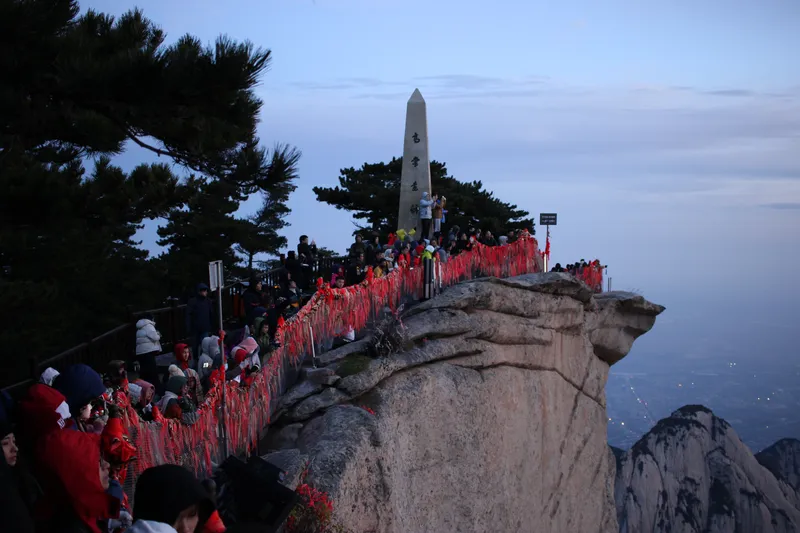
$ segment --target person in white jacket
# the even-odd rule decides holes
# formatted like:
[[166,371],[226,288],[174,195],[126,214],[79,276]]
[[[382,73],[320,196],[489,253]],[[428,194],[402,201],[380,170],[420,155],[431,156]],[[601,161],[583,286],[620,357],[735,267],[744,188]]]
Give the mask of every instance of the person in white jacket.
[[430,234],[432,218],[432,206],[436,200],[436,196],[433,196],[433,199],[429,198],[428,192],[423,192],[421,200],[419,202],[419,214],[422,226],[421,231],[421,238],[426,239],[430,239]]
[[137,329],[136,336],[136,352],[137,356],[156,352],[160,354],[162,349],[160,343],[161,335],[157,330],[152,315],[150,315],[137,321],[136,325]]
[[136,335],[136,358],[140,366],[140,375],[144,380],[155,384],[159,384],[158,370],[155,357],[160,354],[162,350],[160,342],[161,335],[157,330],[152,315],[146,315],[136,323],[137,330]]
[[197,371],[201,381],[209,377],[213,370],[221,365],[222,361],[218,336],[210,336],[202,340],[201,347],[201,351],[198,360],[198,364]]

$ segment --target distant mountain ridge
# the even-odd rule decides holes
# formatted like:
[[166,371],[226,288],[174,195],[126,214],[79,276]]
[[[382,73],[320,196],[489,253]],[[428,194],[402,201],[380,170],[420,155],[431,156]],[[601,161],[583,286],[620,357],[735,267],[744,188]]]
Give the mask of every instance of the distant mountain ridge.
[[616,458],[615,501],[620,533],[781,533],[800,532],[800,440],[784,438],[756,455],[745,445],[730,425],[707,408],[699,405],[687,405],[661,420],[627,452],[611,446]]

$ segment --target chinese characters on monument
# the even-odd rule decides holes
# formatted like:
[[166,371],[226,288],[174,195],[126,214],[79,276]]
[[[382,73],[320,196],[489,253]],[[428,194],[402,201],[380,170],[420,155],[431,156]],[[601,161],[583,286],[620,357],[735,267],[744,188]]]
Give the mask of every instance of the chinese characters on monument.
[[420,142],[420,138],[417,132],[415,132],[412,137],[414,143],[416,144]]
[[[414,167],[418,167],[420,159],[418,158],[420,157],[415,156],[412,160],[412,164]],[[416,190],[415,188],[414,190]]]

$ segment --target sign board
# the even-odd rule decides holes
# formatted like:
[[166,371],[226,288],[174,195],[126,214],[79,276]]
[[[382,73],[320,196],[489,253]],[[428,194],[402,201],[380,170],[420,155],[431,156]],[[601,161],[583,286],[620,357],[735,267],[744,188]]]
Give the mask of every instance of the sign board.
[[540,213],[540,217],[539,224],[541,226],[557,226],[557,213]]
[[220,289],[224,284],[223,272],[223,268],[222,261],[214,261],[209,263],[209,287],[210,291],[216,291]]

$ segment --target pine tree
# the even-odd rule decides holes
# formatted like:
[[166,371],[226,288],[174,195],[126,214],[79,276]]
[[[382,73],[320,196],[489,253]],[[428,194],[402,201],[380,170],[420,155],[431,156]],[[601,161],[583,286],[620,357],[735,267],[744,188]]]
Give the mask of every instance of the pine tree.
[[[159,305],[170,289],[207,279],[207,260],[237,261],[231,248],[245,226],[231,216],[244,196],[271,186],[266,169],[281,167],[288,152],[280,149],[272,154],[261,148],[255,132],[261,105],[253,90],[271,60],[270,51],[221,37],[210,48],[188,34],[167,45],[164,32],[137,10],[116,18],[91,10],[80,16],[75,0],[0,0],[0,237],[0,300],[2,304],[0,343],[6,347],[25,342],[26,358],[14,353],[0,359],[0,373],[6,380],[18,377],[28,355],[51,356],[126,320],[128,308],[141,309]],[[128,174],[110,164],[108,157],[121,153],[130,142],[190,169],[197,175],[181,183],[166,164],[140,166]],[[164,216],[169,220],[161,239],[173,248],[164,256],[151,261],[132,239],[144,220]],[[88,176],[84,164],[96,158],[97,164]]]
[[251,178],[252,186],[262,197],[262,205],[255,215],[243,221],[244,227],[236,248],[237,252],[245,257],[247,277],[253,274],[255,266],[255,257],[260,254],[276,256],[287,244],[286,238],[278,233],[289,225],[285,218],[291,211],[287,204],[291,193],[296,190],[297,166],[301,155],[298,150],[285,146],[277,146],[273,151],[268,164],[263,167],[258,175]]
[[[357,231],[375,231],[385,238],[388,234],[397,230],[397,221],[402,163],[402,158],[394,158],[388,163],[364,164],[358,169],[351,167],[340,170],[339,185],[333,188],[313,187],[317,200],[352,213],[356,221],[362,221]],[[485,190],[481,181],[462,182],[447,174],[446,164],[431,160],[430,167],[433,193],[447,198],[446,228],[457,224],[464,232],[470,227],[490,231],[495,234],[503,234],[510,230],[526,228],[535,233],[534,222],[526,211],[520,209],[515,205],[503,202],[495,197],[492,192]]]

